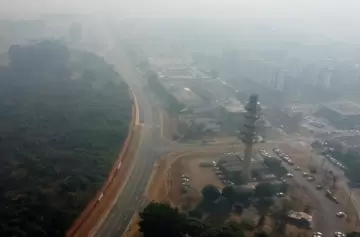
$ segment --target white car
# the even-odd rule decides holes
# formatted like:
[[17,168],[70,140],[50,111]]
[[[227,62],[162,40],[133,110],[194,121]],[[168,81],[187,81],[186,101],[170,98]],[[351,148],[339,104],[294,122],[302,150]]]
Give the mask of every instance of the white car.
[[336,216],[341,218],[346,217],[346,214],[343,212],[338,212],[337,211]]
[[320,232],[314,232],[312,235],[312,237],[321,237],[324,235]]
[[293,177],[294,175],[290,173],[288,173],[284,176],[289,177]]
[[345,237],[346,236],[345,233],[341,232],[334,232],[334,237]]
[[275,194],[279,197],[283,197],[284,195],[284,193],[280,192],[279,192]]
[[316,179],[312,176],[308,176],[307,179],[310,183],[311,182],[315,180]]

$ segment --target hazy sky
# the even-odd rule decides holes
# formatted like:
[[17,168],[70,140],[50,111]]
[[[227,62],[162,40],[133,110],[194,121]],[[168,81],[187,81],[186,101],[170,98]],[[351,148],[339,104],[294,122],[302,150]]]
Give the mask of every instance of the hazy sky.
[[227,16],[267,16],[305,18],[309,17],[313,18],[317,18],[321,16],[326,18],[337,17],[347,18],[356,17],[359,11],[360,4],[360,0],[0,0],[0,11],[4,13],[7,12],[16,13],[37,12],[78,12],[85,13],[110,12],[130,16],[207,16],[218,16],[222,17]]
[[[119,17],[189,17],[212,18],[250,18],[267,23],[271,23],[277,26],[286,25],[286,28],[303,29],[307,29],[313,32],[317,31],[343,38],[352,38],[353,41],[360,39],[360,0],[0,0],[0,17],[17,15],[23,17],[29,14],[48,13],[90,13],[94,14],[105,13],[108,15],[115,15]],[[246,20],[238,20],[238,22],[246,22]]]

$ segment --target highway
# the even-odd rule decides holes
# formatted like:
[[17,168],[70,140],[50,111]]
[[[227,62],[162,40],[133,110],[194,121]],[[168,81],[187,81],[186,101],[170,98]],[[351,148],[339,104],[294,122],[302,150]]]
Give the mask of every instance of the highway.
[[139,74],[129,58],[128,58],[124,49],[116,43],[115,36],[109,34],[108,40],[113,42],[107,42],[111,47],[105,58],[114,65],[115,69],[120,73],[131,89],[137,99],[139,107],[139,116],[142,127],[139,146],[137,152],[130,174],[123,190],[108,216],[102,223],[94,235],[101,237],[121,236],[126,229],[134,213],[138,211],[144,205],[145,201],[143,195],[155,163],[159,156],[155,152],[154,148],[161,145],[164,140],[161,133],[162,126],[159,111],[146,93],[144,89],[147,83]]
[[[313,202],[309,204],[315,208],[313,215],[313,230],[322,232],[324,236],[334,236],[334,232],[338,231],[343,232],[345,231],[345,219],[339,218],[335,214],[340,211],[344,212],[346,210],[339,204],[337,204],[329,199],[325,195],[325,191],[316,189],[317,180],[311,182],[307,181],[305,177],[303,177],[303,173],[308,171],[295,171],[293,166],[291,166],[284,162],[282,162],[285,168],[291,172],[294,176],[292,179],[303,188],[305,193],[309,198]],[[272,152],[268,151],[274,157],[279,157]]]

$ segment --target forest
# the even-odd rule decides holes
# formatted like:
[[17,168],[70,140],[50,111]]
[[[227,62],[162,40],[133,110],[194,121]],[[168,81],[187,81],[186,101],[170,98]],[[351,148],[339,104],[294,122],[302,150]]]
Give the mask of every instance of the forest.
[[127,135],[131,114],[132,102],[128,87],[117,72],[103,59],[91,53],[70,50],[58,41],[44,41],[27,45],[13,45],[8,52],[9,62],[8,66],[0,66],[0,214],[0,236],[64,236],[65,230],[69,227],[106,179]]

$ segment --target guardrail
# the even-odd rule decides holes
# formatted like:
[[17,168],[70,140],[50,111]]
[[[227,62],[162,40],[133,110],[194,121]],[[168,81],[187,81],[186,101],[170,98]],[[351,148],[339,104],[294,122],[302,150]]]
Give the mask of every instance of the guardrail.
[[132,99],[132,118],[129,127],[128,135],[125,141],[124,141],[122,149],[110,172],[108,177],[101,188],[100,188],[95,196],[87,205],[80,215],[74,222],[70,228],[66,232],[66,236],[69,237],[76,236],[76,233],[81,227],[85,221],[91,214],[94,209],[104,196],[107,190],[113,181],[115,176],[121,168],[122,162],[128,150],[131,139],[133,135],[133,127],[139,124],[139,109],[137,101],[135,95],[129,88]]

